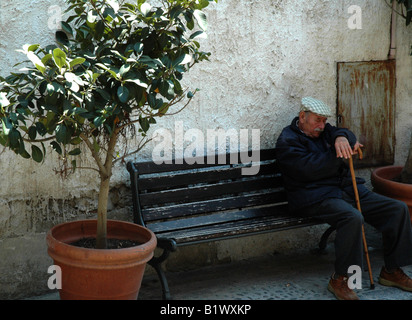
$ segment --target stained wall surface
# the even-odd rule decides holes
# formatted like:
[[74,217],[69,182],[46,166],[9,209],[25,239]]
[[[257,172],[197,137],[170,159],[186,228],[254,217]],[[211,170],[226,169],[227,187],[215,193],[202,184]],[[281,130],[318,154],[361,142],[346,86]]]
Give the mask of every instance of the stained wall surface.
[[[199,40],[203,49],[212,53],[210,60],[194,67],[184,80],[187,87],[200,89],[192,103],[181,113],[173,117],[163,117],[148,135],[163,127],[173,134],[179,130],[198,129],[206,135],[207,130],[260,129],[260,148],[273,147],[282,128],[289,124],[298,111],[302,96],[312,96],[323,100],[336,109],[336,90],[337,62],[385,60],[389,52],[391,11],[384,0],[341,0],[337,1],[309,0],[221,0],[218,4],[212,3],[206,10],[209,22],[208,38]],[[47,160],[42,165],[20,158],[7,150],[0,153],[0,298],[9,299],[29,296],[47,289],[47,269],[51,262],[46,253],[45,234],[53,224],[83,217],[95,217],[98,179],[93,172],[83,171],[63,180],[52,171],[58,165],[57,158],[49,148]],[[63,0],[0,0],[0,75],[4,76],[16,69],[12,66],[25,57],[15,51],[27,43],[39,43],[45,45],[53,41],[58,12],[66,7]],[[204,264],[239,259],[284,249],[297,249],[316,242],[320,236],[318,228],[287,232],[201,246],[193,249],[195,259],[190,260],[184,252],[177,253],[170,263],[170,270],[185,263]],[[411,27],[407,28],[403,19],[399,18],[396,26],[397,62],[396,67],[397,79],[395,129],[396,142],[394,163],[402,165],[406,158],[412,121],[411,94]],[[127,172],[123,163],[119,163],[115,169],[109,206],[109,217],[130,220],[130,201]],[[130,159],[150,159],[156,145],[152,140],[140,154]],[[81,160],[84,167],[93,163],[85,156]],[[366,169],[363,173],[367,177],[371,171]],[[334,124],[336,120],[333,116],[329,121]],[[348,11],[352,5],[357,11]],[[357,21],[353,20],[355,14],[359,14]]]

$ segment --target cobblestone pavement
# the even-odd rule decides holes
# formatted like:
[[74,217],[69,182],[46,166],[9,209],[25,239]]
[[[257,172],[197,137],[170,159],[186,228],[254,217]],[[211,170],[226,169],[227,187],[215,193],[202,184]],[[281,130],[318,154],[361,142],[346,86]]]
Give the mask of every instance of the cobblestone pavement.
[[[199,269],[176,272],[166,272],[173,300],[311,300],[336,300],[333,294],[327,290],[327,285],[333,269],[334,255],[333,244],[328,244],[327,254],[322,255],[305,252],[285,254],[275,254],[258,258],[205,267]],[[375,286],[373,291],[370,287],[369,275],[367,271],[362,272],[362,289],[355,289],[361,300],[412,300],[412,293],[389,287],[382,286],[378,282],[378,277],[383,263],[380,237],[367,229],[367,239]],[[144,277],[138,300],[161,300],[161,286],[156,275],[152,274]],[[57,292],[32,299],[41,300],[55,300],[59,299]],[[412,266],[403,268],[408,275],[412,276]]]
[[[170,288],[173,299],[178,300],[274,300],[336,300],[334,295],[327,290],[328,281],[333,271],[334,255],[334,245],[330,242],[325,255],[314,254],[310,252],[271,255],[254,259],[240,261],[183,272],[167,273]],[[381,236],[372,229],[366,229],[368,246],[375,289],[370,288],[369,272],[362,272],[362,289],[355,290],[361,300],[412,300],[412,293],[403,291],[396,288],[386,287],[379,284],[378,279],[383,260],[381,248]],[[161,288],[158,278],[154,275],[144,279],[140,292],[139,299],[145,299],[149,300],[161,298]],[[402,268],[412,278],[412,266]]]

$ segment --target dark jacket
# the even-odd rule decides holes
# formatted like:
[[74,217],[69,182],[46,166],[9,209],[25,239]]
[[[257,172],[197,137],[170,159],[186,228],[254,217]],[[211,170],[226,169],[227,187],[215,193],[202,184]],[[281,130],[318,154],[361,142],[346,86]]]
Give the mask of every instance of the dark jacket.
[[[318,203],[328,198],[342,198],[342,192],[344,191],[354,196],[353,187],[349,168],[343,159],[336,157],[335,145],[335,140],[338,136],[342,136],[346,137],[353,148],[357,140],[354,134],[347,129],[339,128],[326,124],[324,131],[319,138],[311,138],[301,132],[297,125],[297,116],[288,127],[284,128],[277,141],[276,148],[276,152],[277,162],[282,173],[285,187],[288,193],[289,207],[292,212],[303,214],[305,212],[300,212],[304,207]],[[369,190],[363,185],[365,179],[357,178],[358,189],[360,197]]]

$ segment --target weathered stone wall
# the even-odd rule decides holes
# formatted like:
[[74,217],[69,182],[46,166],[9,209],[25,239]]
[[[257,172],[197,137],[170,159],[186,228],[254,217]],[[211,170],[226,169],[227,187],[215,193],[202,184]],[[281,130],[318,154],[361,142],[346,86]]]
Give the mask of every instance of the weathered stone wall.
[[[224,0],[207,8],[209,23],[208,38],[200,40],[204,50],[212,52],[211,61],[195,66],[184,82],[193,89],[200,88],[193,103],[177,116],[162,118],[149,134],[161,126],[174,132],[175,121],[182,121],[184,130],[194,128],[206,133],[206,129],[260,129],[261,148],[274,146],[276,137],[298,112],[301,96],[311,95],[321,99],[333,107],[336,107],[336,63],[342,61],[385,60],[389,51],[391,9],[381,0],[348,0],[332,1],[310,0]],[[93,172],[83,171],[63,180],[52,171],[59,163],[50,148],[46,161],[42,165],[20,158],[8,151],[0,152],[0,298],[7,299],[26,297],[47,290],[47,269],[51,262],[46,253],[45,234],[52,225],[81,217],[95,217],[98,179]],[[26,43],[48,44],[53,40],[54,32],[53,27],[57,5],[64,7],[64,0],[0,0],[0,75],[4,76],[13,70],[13,65],[25,57],[15,51]],[[226,241],[182,249],[172,257],[167,266],[170,270],[184,267],[229,261],[277,251],[313,247],[319,238],[321,227],[316,227],[246,238],[239,241]],[[402,19],[397,20],[397,69],[396,164],[402,164],[406,158],[409,134],[412,126],[411,89],[411,30],[406,28]],[[131,220],[128,176],[123,163],[116,164],[108,217]],[[349,29],[348,24],[350,5],[362,7],[362,29]],[[150,158],[154,145],[152,141],[135,159]],[[82,158],[83,165],[89,164],[89,159]],[[368,178],[369,169],[362,173]]]

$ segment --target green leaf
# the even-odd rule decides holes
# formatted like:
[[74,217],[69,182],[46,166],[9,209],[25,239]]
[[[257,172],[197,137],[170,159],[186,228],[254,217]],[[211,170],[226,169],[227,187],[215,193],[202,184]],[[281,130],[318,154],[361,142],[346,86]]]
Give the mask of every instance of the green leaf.
[[32,152],[32,156],[33,160],[39,163],[42,162],[43,158],[43,154],[41,150],[37,146],[33,145],[31,146]]
[[10,146],[12,149],[16,149],[19,148],[20,144],[20,140],[21,136],[19,132],[14,128],[11,128],[8,133],[9,140],[10,144]]
[[24,145],[22,142],[23,148],[20,148],[19,153],[23,158],[28,159],[31,157],[29,153],[24,149]]
[[166,114],[169,108],[169,104],[167,103],[165,103],[159,110],[158,112],[159,116],[162,116]]
[[95,90],[104,98],[102,99],[109,100],[111,99],[111,97],[110,93],[102,89],[98,88]]
[[134,49],[138,55],[139,54],[142,52],[143,48],[143,44],[141,42],[137,42],[134,46]]
[[29,138],[32,140],[35,140],[37,135],[37,130],[35,126],[31,126],[28,131]]
[[2,132],[0,130],[0,144],[4,146],[6,146],[6,145],[8,141],[6,135]]
[[51,145],[54,150],[59,154],[61,155],[62,154],[62,150],[59,144],[59,143],[56,142],[56,141],[52,141],[54,142],[51,142]]
[[76,107],[72,109],[72,113],[74,114],[78,114],[87,113],[88,111],[87,109],[80,107]]
[[120,7],[118,1],[116,0],[106,0],[107,3],[112,7],[116,14],[118,12]]
[[122,103],[126,103],[128,100],[129,94],[129,90],[125,87],[124,86],[120,86],[117,91],[117,94],[119,98]]
[[72,150],[67,154],[74,156],[79,155],[81,152],[80,148],[76,148]]
[[146,3],[144,3],[140,6],[140,10],[145,17],[149,14],[152,8],[150,4]]
[[93,148],[95,152],[99,152],[100,150],[100,146],[97,142],[96,138],[93,136]]
[[11,130],[12,126],[8,118],[2,118],[2,130],[3,134],[7,136],[8,135],[10,130]]
[[164,67],[164,65],[161,60],[157,59],[153,59],[148,56],[144,55],[143,55],[139,58],[139,62],[140,62],[150,67],[151,68],[155,69],[156,67],[160,67],[160,68]]
[[131,82],[134,83],[139,86],[144,88],[148,88],[148,85],[139,79],[137,78],[133,79],[128,79],[124,80],[127,82]]
[[204,8],[208,6],[209,4],[209,0],[199,0],[199,5],[197,5],[201,8]]
[[55,48],[53,51],[53,59],[55,63],[56,66],[61,70],[64,65],[65,67],[66,63],[66,54],[59,48]]
[[55,35],[56,39],[57,42],[66,46],[70,45],[69,44],[69,39],[66,33],[62,31],[56,31]]
[[6,96],[7,94],[4,92],[0,92],[0,107],[5,107],[9,105],[10,103],[10,101],[8,100]]
[[41,46],[38,44],[32,44],[34,45],[25,44],[23,47],[23,49],[27,52],[31,51],[35,51]]
[[77,165],[76,160],[72,160],[71,162],[72,168],[72,170],[74,173],[77,167]]
[[83,63],[87,60],[84,58],[81,57],[73,59],[70,63],[70,67],[71,69],[75,66]]
[[47,93],[50,95],[52,95],[54,93],[55,89],[53,85],[54,84],[48,83],[46,89],[47,89]]
[[170,86],[168,81],[161,81],[159,87],[160,94],[164,96],[164,97],[168,97],[170,94],[171,92],[173,95],[173,91],[172,89],[169,93]]
[[101,63],[96,63],[96,66],[101,68],[104,69],[104,70],[109,72],[115,79],[119,79],[119,75],[116,70],[112,67],[113,68],[110,68]]
[[197,21],[198,24],[200,28],[204,31],[206,31],[208,27],[207,18],[205,14],[201,11],[196,9],[195,11],[194,9],[193,15]]
[[70,144],[75,145],[76,145],[80,144],[83,140],[79,137],[74,137],[76,138],[71,139]]
[[66,72],[64,75],[65,79],[69,82],[71,83],[74,82],[81,86],[85,85],[84,81],[78,76],[75,74],[71,72]]
[[31,51],[30,50],[27,54],[27,56],[29,59],[39,71],[43,74],[44,74],[46,69],[45,66],[41,60]]
[[60,83],[54,82],[53,81],[52,85],[54,88],[54,92],[62,94],[65,94],[66,92],[66,91],[63,86]]
[[66,22],[62,21],[61,24],[63,30],[73,36],[73,31],[70,25]]
[[130,70],[131,66],[129,64],[125,64],[124,66],[123,64],[119,71],[120,76],[122,77]]
[[188,38],[192,40],[193,39],[205,33],[202,31],[197,31],[195,32]]
[[40,122],[37,122],[35,125],[37,129],[37,132],[42,136],[44,136],[47,132],[47,130],[44,124]]
[[48,63],[47,62],[51,59],[53,55],[50,53],[48,54],[46,54],[41,60],[41,61],[44,65]]
[[141,117],[140,116],[139,121],[140,126],[144,132],[147,132],[150,126],[149,122],[147,118],[143,118]]
[[70,137],[67,137],[68,134],[66,126],[63,124],[59,124],[56,128],[56,138],[57,142],[65,144],[69,141],[70,141]]
[[93,24],[95,23],[98,16],[96,15],[95,14],[93,10],[90,10],[87,15],[87,21],[89,24]]
[[105,120],[103,116],[98,117],[94,118],[93,123],[96,127],[100,127],[104,122]]

